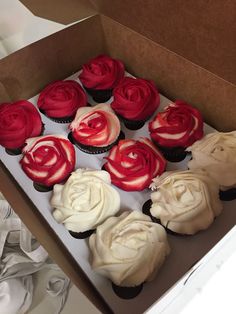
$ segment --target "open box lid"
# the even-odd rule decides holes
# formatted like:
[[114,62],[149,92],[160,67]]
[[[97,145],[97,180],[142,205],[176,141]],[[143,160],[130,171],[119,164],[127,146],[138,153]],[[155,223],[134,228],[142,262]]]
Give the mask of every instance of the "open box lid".
[[31,10],[36,15],[62,23],[68,24],[97,13],[101,13],[138,32],[150,39],[196,64],[234,84],[236,83],[236,73],[235,69],[236,59],[236,23],[236,2],[230,1],[212,0],[207,2],[203,0],[176,1],[166,0],[135,0],[123,1],[115,0],[111,1],[107,0],[59,0],[55,1],[37,0],[33,1],[27,0],[20,1]]

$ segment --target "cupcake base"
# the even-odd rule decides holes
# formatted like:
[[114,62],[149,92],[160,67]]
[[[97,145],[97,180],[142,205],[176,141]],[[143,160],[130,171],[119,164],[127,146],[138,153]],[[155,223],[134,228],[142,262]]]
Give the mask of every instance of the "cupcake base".
[[74,117],[74,115],[69,117],[65,117],[61,118],[51,117],[46,114],[44,110],[40,109],[38,110],[48,118],[53,121],[59,123],[69,123],[73,121]]
[[122,121],[127,129],[132,130],[137,130],[143,127],[145,123],[148,120],[137,121],[133,120],[129,120],[117,114],[118,118]]
[[225,201],[231,201],[235,199],[236,199],[236,188],[231,188],[231,189],[224,191],[220,190],[219,193],[220,200]]
[[119,135],[119,136],[115,142],[105,147],[88,146],[77,142],[74,138],[71,131],[68,135],[68,138],[72,144],[73,144],[77,147],[82,151],[89,154],[100,154],[105,152],[109,150],[115,145],[120,141],[118,140],[124,139],[125,137],[125,135],[123,131],[121,131]]
[[23,147],[19,148],[13,149],[9,149],[5,148],[5,152],[9,155],[14,156],[20,155],[22,153],[22,149]]
[[33,182],[33,185],[36,191],[37,190],[39,192],[48,192],[53,190],[53,186],[46,186],[39,183]]
[[93,234],[95,230],[93,229],[91,230],[90,230],[83,232],[74,232],[69,230],[70,235],[73,237],[77,239],[83,239],[87,238],[92,234]]
[[169,229],[161,223],[160,219],[154,218],[156,217],[153,217],[150,211],[152,204],[152,200],[150,199],[148,200],[144,203],[142,207],[142,211],[143,213],[151,218],[153,222],[157,223],[163,226],[168,234],[178,236],[186,236],[186,234],[183,234],[177,233]]
[[137,285],[139,286],[129,287],[124,287],[118,286],[113,283],[112,284],[112,288],[116,295],[123,299],[131,299],[135,297],[142,291],[143,285],[144,284]]
[[112,89],[104,90],[99,90],[91,89],[84,87],[88,94],[92,97],[95,102],[100,103],[106,102],[111,98],[112,94]]
[[165,147],[161,146],[154,142],[155,144],[159,149],[162,153],[165,159],[171,162],[179,162],[183,160],[184,160],[188,153],[185,149],[186,148],[180,147],[172,147],[174,148]]

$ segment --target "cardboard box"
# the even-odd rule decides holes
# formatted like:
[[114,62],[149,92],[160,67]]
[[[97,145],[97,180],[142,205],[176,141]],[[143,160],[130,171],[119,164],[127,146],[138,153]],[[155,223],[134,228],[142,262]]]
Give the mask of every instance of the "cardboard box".
[[[45,85],[54,80],[63,79],[78,71],[87,60],[101,53],[105,53],[124,61],[127,71],[136,76],[154,80],[162,93],[170,99],[183,99],[200,109],[206,122],[218,130],[226,131],[235,129],[236,121],[236,108],[233,104],[236,98],[236,76],[233,66],[235,62],[235,34],[232,29],[229,33],[228,28],[235,19],[234,2],[227,2],[222,9],[220,0],[210,1],[207,6],[203,0],[197,1],[190,0],[184,4],[180,1],[145,1],[141,0],[117,1],[98,0],[88,1],[71,0],[45,1],[41,0],[33,1],[21,0],[37,15],[60,22],[71,23],[82,17],[91,16],[86,19],[18,51],[0,61],[0,102],[24,99],[29,99],[40,92]],[[47,250],[51,256],[90,300],[103,312],[123,312],[117,305],[109,305],[94,286],[58,236],[31,201],[31,195],[26,195],[1,161],[0,174],[0,189],[25,223]],[[170,271],[165,285],[153,287],[147,285],[148,297],[145,302],[127,301],[127,310],[131,305],[137,314],[143,312],[175,284],[175,288],[165,295],[170,300],[177,296],[186,279],[193,270],[192,265],[204,256],[235,224],[236,214],[231,204],[224,204],[224,212],[209,230],[206,241],[205,233],[201,233],[193,239],[175,240],[174,252],[183,250],[184,244],[194,246],[194,250],[190,253],[183,251],[184,260],[175,260],[175,252],[170,258],[175,268]],[[160,312],[162,304],[164,297],[159,303]]]

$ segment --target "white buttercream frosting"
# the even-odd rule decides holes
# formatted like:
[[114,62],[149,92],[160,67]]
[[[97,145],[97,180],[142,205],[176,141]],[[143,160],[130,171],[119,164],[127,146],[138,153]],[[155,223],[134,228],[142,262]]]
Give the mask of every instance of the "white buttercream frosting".
[[196,142],[191,146],[186,149],[192,153],[192,160],[187,164],[190,169],[202,168],[213,178],[219,183],[221,190],[225,190],[236,186],[236,131],[232,132],[225,133],[217,132],[211,133],[207,135],[202,139]]
[[146,281],[152,280],[163,263],[170,250],[167,240],[165,229],[161,225],[151,222],[151,218],[137,211],[128,212],[128,211],[117,217],[112,217],[108,219],[101,225],[97,228],[96,233],[89,238],[89,243],[92,253],[92,269],[108,278],[117,285],[127,287],[136,286]]
[[153,180],[151,187],[154,191],[151,195],[152,205],[150,211],[152,216],[160,220],[163,226],[177,233],[186,234],[194,234],[199,231],[208,228],[212,223],[215,217],[221,213],[222,209],[222,204],[219,198],[219,185],[202,170],[201,169],[193,171],[188,170],[182,171],[174,171],[166,172]]
[[64,185],[58,184],[54,185],[52,198],[51,199],[51,204],[54,209],[53,214],[58,223],[62,223],[69,230],[75,232],[82,232],[96,228],[100,224],[108,217],[115,215],[120,210],[120,198],[119,194],[111,185],[111,181],[109,173],[103,170],[81,169],[77,169],[69,178]]

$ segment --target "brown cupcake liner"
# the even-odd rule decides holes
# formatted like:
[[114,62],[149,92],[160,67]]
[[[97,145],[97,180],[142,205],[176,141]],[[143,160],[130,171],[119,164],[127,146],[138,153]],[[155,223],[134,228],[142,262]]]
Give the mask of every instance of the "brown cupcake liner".
[[120,141],[118,140],[124,139],[125,137],[125,135],[123,131],[120,131],[120,133],[116,141],[113,143],[105,147],[101,147],[91,146],[84,145],[76,141],[73,136],[72,132],[71,131],[68,135],[68,138],[72,144],[73,144],[77,147],[82,151],[89,154],[100,154],[108,151],[115,145]]
[[83,232],[76,232],[69,230],[70,235],[73,237],[77,239],[85,239],[89,237],[95,232],[95,229],[90,229],[92,230],[88,230]]
[[112,284],[112,288],[115,294],[119,297],[123,299],[131,299],[136,297],[141,292],[143,287],[143,283],[137,286],[131,287],[122,287],[117,285],[113,283]]

